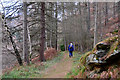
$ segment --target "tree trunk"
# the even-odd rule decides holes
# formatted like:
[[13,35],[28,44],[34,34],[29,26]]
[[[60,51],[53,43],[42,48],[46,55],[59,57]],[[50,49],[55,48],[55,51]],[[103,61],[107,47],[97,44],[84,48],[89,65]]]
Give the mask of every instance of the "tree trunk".
[[[52,32],[50,33],[50,48],[52,48]],[[52,31],[52,30],[51,30]]]
[[16,57],[18,62],[21,67],[23,64],[21,57],[17,48],[12,36],[11,32],[8,30],[10,30],[7,25],[5,21],[5,24],[4,24],[7,29],[7,31],[9,34],[10,40],[12,44]]
[[20,66],[24,65],[23,64],[21,57],[18,50],[14,41],[10,30],[6,22],[5,14],[5,10],[3,9],[5,9],[2,3],[1,2],[2,5],[4,17],[3,20],[4,18],[3,22],[4,28],[5,26],[8,33],[9,33],[9,37],[12,44],[13,50],[14,48],[15,55]]
[[10,40],[13,46],[14,51],[18,62],[21,67],[23,65],[21,57],[17,48],[12,36],[10,32],[9,34],[10,36]]
[[116,11],[116,3],[114,1],[113,6],[113,15],[115,19]]
[[40,50],[40,57],[39,58],[41,62],[44,61],[45,61],[44,54],[45,40],[45,2],[41,2],[41,26],[42,24],[41,33],[41,37]]
[[30,53],[29,57],[30,55],[30,60],[31,62],[32,51],[32,47],[30,34],[29,28],[27,26],[28,33],[29,45],[29,49]]
[[[63,43],[65,47],[65,50],[67,50],[66,45],[66,35],[64,30],[63,35]],[[65,18],[63,17],[65,17],[64,8],[64,1],[62,4],[62,10],[63,8],[62,13],[62,20],[63,22]],[[66,27],[64,21],[63,23],[64,28],[65,26],[65,31],[66,29]]]
[[55,16],[56,20],[56,36],[55,47],[57,51],[57,36],[58,32],[57,31],[58,27],[57,20],[58,15],[57,8],[57,1],[56,4],[56,12]]
[[[50,28],[50,38],[49,45],[50,43],[50,48],[52,48],[52,29],[53,23],[53,19],[51,18]],[[52,18],[53,14],[53,10],[52,12],[53,8],[53,4],[51,2],[50,4],[50,8],[51,12],[50,10],[50,15]]]
[[90,32],[90,2],[88,2],[88,11],[87,24],[87,29],[89,35]]
[[119,42],[118,48],[120,51],[120,0],[118,3],[118,44]]
[[29,64],[29,58],[28,45],[28,36],[27,23],[27,3],[25,1],[23,4],[24,16],[24,20],[23,25],[24,23],[24,28],[23,41],[23,51],[24,57],[24,61],[27,62],[28,66]]
[[81,2],[79,2],[79,13],[81,16]]
[[100,2],[99,7],[99,15],[98,13],[99,17],[99,22],[98,20],[99,24],[98,24],[100,28],[100,41],[102,41],[103,33],[103,29],[101,17],[102,17],[101,14],[102,13],[101,10],[101,6],[102,6]]
[[108,5],[106,1],[105,6],[105,27],[107,25],[108,21]]
[[95,7],[95,21],[94,34],[94,47],[96,45],[97,41],[97,3],[94,4],[96,4]]

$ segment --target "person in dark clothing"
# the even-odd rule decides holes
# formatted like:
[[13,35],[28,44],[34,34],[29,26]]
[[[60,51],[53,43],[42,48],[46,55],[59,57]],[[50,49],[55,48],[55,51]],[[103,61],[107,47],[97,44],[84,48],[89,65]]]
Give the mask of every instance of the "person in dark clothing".
[[73,57],[73,53],[72,52],[74,51],[74,47],[72,43],[70,43],[69,47],[68,45],[69,57]]

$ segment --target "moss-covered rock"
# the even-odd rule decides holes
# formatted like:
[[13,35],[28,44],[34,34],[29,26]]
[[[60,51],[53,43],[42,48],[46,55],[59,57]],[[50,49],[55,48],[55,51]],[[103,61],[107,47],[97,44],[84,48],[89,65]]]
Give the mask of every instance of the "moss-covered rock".
[[118,37],[116,36],[112,37],[111,37],[104,40],[96,44],[96,45],[93,49],[93,50],[87,53],[84,53],[86,54],[82,57],[81,58],[80,60],[82,64],[83,62],[84,66],[87,62],[88,66],[90,64],[98,65],[102,65],[103,63],[107,63],[108,59],[115,55],[118,55],[119,52],[117,48],[118,46],[118,40],[117,42]]
[[[112,66],[116,65],[119,66],[118,63],[119,61],[120,63],[120,52],[118,48],[119,43],[118,42],[118,36],[113,36],[115,37],[111,37],[104,40],[96,44],[94,48],[90,51],[86,53],[80,58],[80,63],[81,61],[80,66],[81,66],[80,69],[80,73],[81,75],[85,73],[86,75],[86,77],[91,78],[100,78],[101,76],[105,76],[103,77],[107,78],[111,77],[112,72],[108,71],[108,69]],[[106,75],[103,74],[107,73],[106,74]],[[84,75],[83,77],[85,78]]]

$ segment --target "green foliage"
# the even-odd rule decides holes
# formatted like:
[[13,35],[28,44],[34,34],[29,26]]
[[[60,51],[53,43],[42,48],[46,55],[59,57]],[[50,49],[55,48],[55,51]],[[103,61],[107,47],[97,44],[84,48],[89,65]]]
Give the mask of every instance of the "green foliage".
[[61,45],[60,46],[61,51],[65,51],[65,47],[63,44]]
[[118,30],[114,30],[114,32],[118,32]]
[[118,29],[116,31],[115,29],[112,33],[111,31],[112,34],[117,34],[118,33]]
[[81,69],[82,75],[85,71],[86,67],[84,65]]
[[90,52],[86,52],[85,55],[84,53],[80,59],[80,63],[84,64],[85,66],[86,61],[86,57],[90,55],[91,53],[91,51],[88,51]]
[[3,75],[2,78],[25,78],[34,77],[38,77],[41,75],[38,76],[40,69],[41,71],[43,66],[38,66],[32,65],[30,66],[24,66],[17,68],[16,68],[10,72],[8,74],[8,72]]

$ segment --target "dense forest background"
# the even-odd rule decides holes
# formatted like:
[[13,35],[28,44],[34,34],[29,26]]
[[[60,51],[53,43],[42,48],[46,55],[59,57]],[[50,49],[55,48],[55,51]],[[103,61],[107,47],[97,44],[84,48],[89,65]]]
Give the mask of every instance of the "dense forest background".
[[12,1],[5,1],[1,2],[1,8],[2,6],[1,12],[3,24],[2,30],[3,34],[3,38],[2,40],[3,44],[2,48],[3,60],[3,69],[9,66],[17,61],[21,65],[23,65],[22,61],[24,61],[28,64],[30,64],[31,59],[37,56],[39,56],[39,60],[41,61],[45,61],[44,52],[45,50],[50,48],[54,48],[59,51],[60,49],[61,51],[61,46],[66,48],[64,49],[67,50],[67,48],[70,42],[74,42],[75,50],[80,52],[83,53],[90,50],[94,47],[96,43],[103,40],[108,37],[111,37],[117,34],[118,30],[118,3],[112,2],[92,2],[94,3],[86,2],[24,2],[22,3],[18,1],[10,0]]

